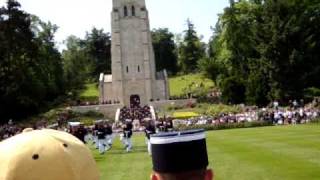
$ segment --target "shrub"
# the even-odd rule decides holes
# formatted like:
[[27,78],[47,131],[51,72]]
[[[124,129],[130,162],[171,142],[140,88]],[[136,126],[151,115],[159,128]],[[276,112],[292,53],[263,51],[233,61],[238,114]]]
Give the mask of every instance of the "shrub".
[[223,80],[221,86],[222,94],[222,98],[225,103],[239,104],[245,102],[245,96],[246,88],[244,83],[243,80],[239,79],[239,77],[235,76],[231,76],[233,77],[229,77]]
[[319,97],[320,95],[320,90],[319,88],[311,87],[312,88],[308,88],[304,90],[304,96],[307,98],[313,99],[311,98],[315,97]]
[[89,112],[81,113],[80,116],[83,116],[95,118],[102,118],[105,116],[101,113],[96,111],[87,111]]
[[180,125],[176,127],[175,126],[175,130],[180,131],[184,130],[199,129],[205,129],[206,131],[215,130],[233,129],[238,128],[246,128],[261,127],[268,126],[272,126],[274,125],[270,122],[262,121],[255,121],[251,122],[235,123],[227,123],[215,124],[197,125],[188,126],[186,125]]

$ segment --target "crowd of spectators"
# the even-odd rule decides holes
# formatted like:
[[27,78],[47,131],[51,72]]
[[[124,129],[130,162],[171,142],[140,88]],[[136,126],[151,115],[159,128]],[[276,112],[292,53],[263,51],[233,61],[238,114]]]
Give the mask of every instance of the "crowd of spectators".
[[[222,113],[216,116],[202,116],[177,120],[169,117],[163,118],[159,118],[156,122],[156,128],[160,131],[169,131],[179,124],[183,124],[188,126],[197,125],[202,125],[228,123],[237,123],[257,121],[264,121],[272,123],[276,125],[299,124],[307,123],[315,119],[320,119],[320,101],[315,101],[312,103],[305,105],[303,101],[295,101],[290,101],[290,105],[282,108],[276,100],[268,107],[263,108],[249,107],[245,107],[243,112],[235,113]],[[125,107],[120,110],[120,121],[132,120],[136,130],[140,131],[143,130],[144,125],[144,121],[148,121],[152,119],[149,105],[141,107],[139,103],[130,105],[131,108]],[[44,119],[38,121],[31,126],[33,129],[54,128],[61,130],[68,131],[66,125],[69,118],[68,113],[61,113],[57,119],[57,123],[54,125],[48,125],[46,120]],[[9,120],[6,124],[0,126],[0,141],[13,136],[22,132],[26,126],[14,123],[13,120]],[[113,129],[120,129],[115,122]]]
[[139,106],[135,106],[131,108],[129,108],[125,106],[126,107],[121,108],[120,111],[120,115],[119,119],[120,121],[124,121],[128,119],[133,120],[138,120],[142,121],[142,120],[147,118],[151,118],[151,114],[150,107],[148,106],[142,106],[144,107]]
[[223,123],[236,123],[258,121],[266,121],[272,123],[276,125],[293,124],[300,124],[307,123],[315,119],[320,118],[320,109],[312,104],[305,106],[304,104],[300,104],[293,100],[293,105],[286,107],[281,107],[278,105],[268,108],[248,108],[244,111],[239,113],[223,113],[217,116],[202,116],[185,119],[179,120],[174,120],[175,124],[182,124],[190,126],[193,125],[220,124]]
[[108,100],[104,101],[100,104],[107,105],[116,104],[120,104],[120,101],[118,100]]
[[19,133],[23,130],[22,127],[16,126],[18,125],[13,124],[12,120],[11,119],[8,123],[2,126],[0,126],[0,141],[4,139],[10,138],[11,137]]
[[120,101],[118,100],[107,100],[103,101],[100,103],[97,101],[82,101],[78,100],[74,105],[79,106],[88,106],[103,105],[109,105],[120,104]]
[[22,132],[25,128],[30,127],[31,127],[34,129],[42,129],[48,127],[47,121],[43,119],[40,120],[32,124],[32,126],[28,125],[28,126],[21,124],[19,124],[19,125],[13,122],[14,121],[10,119],[6,124],[0,126],[0,141],[11,137]]
[[173,119],[171,118],[162,118],[157,121],[156,122],[155,127],[156,125],[156,130],[159,132],[168,132],[172,131],[174,127],[173,126]]

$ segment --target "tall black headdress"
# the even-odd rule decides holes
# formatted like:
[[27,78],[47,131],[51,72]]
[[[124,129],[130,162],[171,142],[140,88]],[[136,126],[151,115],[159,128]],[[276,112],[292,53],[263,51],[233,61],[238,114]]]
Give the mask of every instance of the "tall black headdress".
[[204,130],[191,130],[191,131],[164,133],[152,135],[150,140],[152,152],[153,170],[160,173],[175,173],[191,171],[196,170],[206,169],[208,165],[208,159],[206,143],[205,134]]

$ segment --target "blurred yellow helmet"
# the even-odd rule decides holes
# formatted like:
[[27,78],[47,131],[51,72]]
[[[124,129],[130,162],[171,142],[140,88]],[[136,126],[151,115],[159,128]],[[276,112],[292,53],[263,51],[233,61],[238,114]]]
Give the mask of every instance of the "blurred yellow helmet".
[[93,157],[89,149],[79,140],[75,137],[67,133],[54,130],[33,130],[28,129],[22,133],[4,141],[0,142],[0,179],[3,180],[100,180],[99,173]]

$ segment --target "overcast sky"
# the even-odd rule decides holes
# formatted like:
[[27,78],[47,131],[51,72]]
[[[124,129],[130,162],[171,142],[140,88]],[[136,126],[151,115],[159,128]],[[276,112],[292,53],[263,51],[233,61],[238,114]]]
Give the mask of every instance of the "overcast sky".
[[[92,27],[103,28],[105,31],[110,32],[110,15],[112,7],[112,0],[18,0],[21,4],[23,9],[29,13],[37,15],[44,21],[50,21],[60,27],[56,35],[56,40],[59,44],[70,35],[75,35],[83,39],[86,31],[90,31]],[[228,4],[229,0],[146,0],[147,8],[149,11],[150,24],[151,28],[169,28],[170,31],[174,33],[180,33],[186,29],[186,19],[189,17],[194,24],[199,35],[203,35],[203,41],[207,42],[212,34],[209,26],[214,26],[217,21],[218,16]],[[5,4],[6,0],[0,0],[0,7]]]

